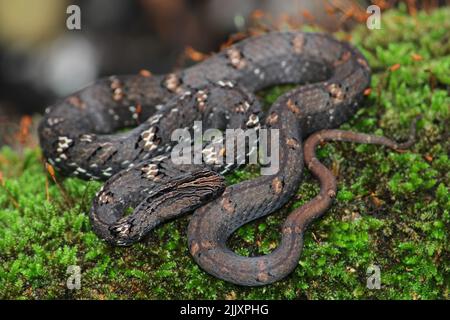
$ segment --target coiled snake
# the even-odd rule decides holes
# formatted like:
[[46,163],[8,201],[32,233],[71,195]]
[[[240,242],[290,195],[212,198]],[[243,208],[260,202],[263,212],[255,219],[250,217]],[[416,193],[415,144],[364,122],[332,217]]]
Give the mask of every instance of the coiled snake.
[[[210,274],[233,283],[252,286],[268,284],[285,277],[297,266],[306,226],[326,211],[336,194],[336,183],[333,174],[314,157],[316,144],[329,140],[337,140],[381,144],[396,149],[408,147],[411,143],[400,145],[385,138],[336,130],[319,131],[339,126],[354,114],[370,81],[370,69],[364,57],[350,45],[323,34],[295,32],[274,32],[241,41],[200,63],[181,71],[157,77],[145,71],[129,76],[115,76],[100,80],[48,108],[39,128],[40,142],[47,160],[63,174],[88,179],[107,180],[93,201],[90,217],[95,232],[109,243],[115,245],[129,245],[141,239],[152,229],[163,222],[196,209],[189,223],[188,234],[189,249],[196,262]],[[221,173],[234,169],[237,165],[222,165],[215,161],[221,150],[208,143],[202,150],[203,164],[174,164],[170,156],[175,144],[170,137],[176,128],[192,128],[196,120],[202,121],[202,130],[236,128],[257,130],[264,128],[279,130],[279,172],[226,187]],[[304,161],[321,183],[321,193],[305,205],[290,214],[281,230],[282,238],[278,247],[268,255],[256,257],[239,256],[227,247],[227,240],[234,231],[248,222],[271,213],[283,206],[293,196],[301,181]],[[279,97],[267,112],[263,112],[253,92],[276,84],[300,84],[295,88]],[[123,132],[117,130],[131,126],[136,128]],[[129,215],[124,214],[131,208],[133,212]],[[304,145],[301,140],[309,136]]]

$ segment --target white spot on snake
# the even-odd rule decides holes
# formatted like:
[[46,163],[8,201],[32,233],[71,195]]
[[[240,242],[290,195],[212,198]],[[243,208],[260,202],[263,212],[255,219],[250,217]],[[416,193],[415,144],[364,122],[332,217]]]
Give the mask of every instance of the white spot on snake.
[[199,90],[196,94],[196,100],[198,104],[198,108],[200,111],[204,111],[205,109],[206,102],[208,98],[208,95],[206,91],[204,90]]
[[246,62],[242,55],[242,54],[238,49],[231,47],[233,48],[228,49],[227,54],[227,56],[231,63],[231,65],[237,69],[241,69],[245,67],[246,66]]
[[103,170],[102,175],[106,176],[107,177],[113,176],[112,175],[111,170],[112,172],[112,167],[108,167],[107,169]]
[[345,96],[345,94],[339,84],[336,84],[334,83],[327,86],[327,89],[330,95],[333,99],[335,103],[339,103],[343,101]]
[[81,136],[80,139],[81,142],[91,143],[93,138],[92,136],[88,134],[85,134]]
[[47,123],[51,126],[53,126],[64,121],[64,119],[62,118],[49,118],[47,121]]
[[234,111],[237,113],[245,113],[246,110],[243,104],[240,104],[236,106]]
[[148,123],[150,123],[150,125],[154,125],[154,124],[158,123],[163,116],[162,114],[156,114],[154,115],[147,120]]
[[146,151],[152,151],[156,149],[157,148],[157,144],[155,140],[156,136],[156,128],[152,126],[151,128],[141,133],[141,137],[144,143],[143,148]]
[[259,76],[259,77],[262,81],[265,77],[265,76],[264,72],[261,72],[261,69],[257,68],[254,70],[254,74],[258,76]]
[[109,203],[113,201],[113,197],[109,194],[105,192],[102,192],[99,197],[99,200],[100,204],[105,204]]
[[150,180],[152,180],[157,176],[159,172],[158,167],[156,164],[150,164],[146,166],[145,166],[140,170],[145,173],[145,177]]
[[[122,236],[127,236],[125,235],[129,232],[131,225],[129,223],[125,223],[115,228],[115,232],[116,231]],[[121,240],[116,243],[120,244],[125,244],[125,242]]]
[[167,156],[162,155],[158,156],[151,159],[156,162],[161,162],[169,157]]
[[246,126],[251,128],[252,127],[253,127],[259,124],[259,117],[255,114],[251,114],[249,118],[247,122],[246,121]]
[[73,141],[74,140],[70,139],[67,137],[66,137],[63,136],[58,138],[58,145],[57,152],[60,153],[61,153],[68,149]]

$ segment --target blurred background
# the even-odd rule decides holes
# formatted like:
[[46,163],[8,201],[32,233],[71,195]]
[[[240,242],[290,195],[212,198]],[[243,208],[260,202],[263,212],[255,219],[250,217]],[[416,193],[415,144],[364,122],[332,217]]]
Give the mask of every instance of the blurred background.
[[[31,133],[36,122],[32,117],[38,117],[47,106],[59,98],[86,86],[97,78],[108,75],[136,73],[145,68],[153,73],[165,73],[194,63],[232,40],[250,34],[256,30],[294,28],[306,24],[318,25],[329,31],[348,29],[358,23],[365,23],[367,17],[366,8],[371,4],[377,4],[383,11],[404,2],[413,15],[418,8],[429,10],[435,7],[450,4],[449,0],[364,1],[342,0],[127,0],[0,0],[0,146],[7,144],[13,146],[36,145],[36,140]],[[69,16],[66,12],[68,5],[78,5],[81,10],[81,30],[67,30],[66,21]]]

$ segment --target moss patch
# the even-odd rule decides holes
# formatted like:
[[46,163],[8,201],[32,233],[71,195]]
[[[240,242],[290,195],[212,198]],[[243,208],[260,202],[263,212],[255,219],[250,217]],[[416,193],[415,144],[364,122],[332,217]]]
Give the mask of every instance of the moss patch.
[[[53,183],[43,168],[39,150],[29,150],[20,155],[5,147],[0,153],[0,171],[2,175],[0,190],[0,298],[20,299],[84,298],[103,299],[171,299],[175,298],[228,299],[357,299],[362,298],[449,299],[449,179],[450,175],[449,144],[449,97],[450,43],[447,32],[450,28],[450,12],[449,8],[434,11],[431,15],[420,12],[414,19],[401,11],[391,11],[383,14],[383,29],[370,31],[362,27],[353,32],[352,41],[366,54],[374,71],[372,90],[363,107],[342,129],[386,135],[399,140],[406,136],[410,121],[418,114],[424,115],[419,124],[419,141],[409,152],[399,154],[382,147],[339,143],[326,145],[319,150],[319,156],[339,177],[338,200],[325,217],[313,225],[307,233],[303,253],[297,269],[287,279],[262,288],[243,288],[220,281],[204,273],[191,259],[187,248],[186,233],[188,217],[172,222],[154,231],[146,244],[141,243],[128,248],[113,248],[106,245],[93,233],[87,216],[91,200],[101,184],[71,179],[60,180],[60,185]],[[317,182],[305,171],[305,180],[291,206],[267,218],[244,226],[231,238],[231,245],[238,252],[245,255],[269,253],[277,244],[280,226],[288,213],[313,197],[318,190]],[[68,265],[79,265],[82,271],[81,290],[66,290]],[[379,265],[381,273],[381,290],[371,290],[366,287],[367,268],[372,265]],[[255,171],[250,168],[227,176],[230,184],[255,176]],[[264,94],[267,102],[272,102],[284,89],[275,88]]]

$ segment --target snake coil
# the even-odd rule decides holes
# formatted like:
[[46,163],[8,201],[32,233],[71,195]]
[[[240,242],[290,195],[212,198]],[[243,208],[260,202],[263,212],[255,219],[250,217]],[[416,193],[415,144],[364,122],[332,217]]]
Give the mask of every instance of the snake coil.
[[[184,213],[195,211],[188,228],[189,249],[196,262],[210,274],[236,284],[252,286],[268,284],[287,276],[297,265],[301,251],[304,231],[308,224],[326,211],[336,194],[335,178],[314,156],[316,144],[324,141],[337,140],[382,144],[395,149],[405,147],[385,138],[335,130],[320,131],[336,127],[348,120],[356,111],[370,82],[370,68],[361,53],[350,45],[323,34],[295,32],[273,32],[260,36],[248,38],[189,68],[165,75],[155,76],[147,72],[126,76],[114,76],[102,79],[48,108],[39,128],[40,141],[47,161],[63,174],[86,179],[107,180],[93,201],[90,217],[95,233],[112,245],[129,245],[143,238],[153,228]],[[171,138],[172,132],[179,127],[194,130],[194,121],[201,121],[203,128],[259,130],[263,128],[279,130],[279,172],[226,187],[222,173],[235,169],[236,165],[222,165],[214,162],[218,155],[214,145],[206,145],[201,151],[205,160],[203,164],[175,164],[170,158],[175,145]],[[231,234],[242,225],[271,213],[283,206],[295,193],[301,181],[304,162],[320,181],[321,190],[318,196],[291,214],[282,228],[282,239],[278,247],[270,254],[258,257],[242,257],[230,250],[226,243]],[[278,84],[297,84],[297,86],[277,99],[267,112],[263,112],[254,92]],[[123,132],[117,130],[132,126],[131,130]],[[131,207],[132,215],[124,215]]]

